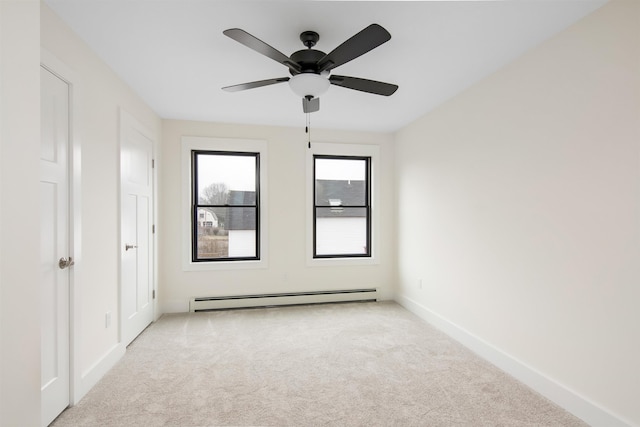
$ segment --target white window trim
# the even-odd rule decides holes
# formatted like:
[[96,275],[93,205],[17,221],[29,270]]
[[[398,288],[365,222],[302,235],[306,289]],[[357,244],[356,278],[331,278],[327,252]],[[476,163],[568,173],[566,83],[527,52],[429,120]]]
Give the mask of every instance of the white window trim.
[[[267,170],[267,142],[262,140],[183,136],[181,141],[182,179],[182,202],[181,206],[182,236],[182,263],[183,271],[201,271],[268,268],[267,251],[268,225],[267,216],[268,208],[267,203],[268,199]],[[260,260],[221,261],[209,262],[193,262],[191,258],[192,254],[191,209],[191,153],[194,150],[228,151],[260,153],[259,177],[260,181],[260,249]]]
[[[314,267],[318,266],[359,265],[375,265],[381,263],[378,257],[379,249],[379,222],[380,210],[378,202],[379,191],[378,180],[379,156],[380,150],[378,145],[366,144],[353,144],[331,143],[313,142],[307,151],[306,169],[306,254],[307,266]],[[371,158],[371,195],[371,257],[320,258],[313,258],[313,183],[314,179],[313,172],[313,155],[358,156]]]

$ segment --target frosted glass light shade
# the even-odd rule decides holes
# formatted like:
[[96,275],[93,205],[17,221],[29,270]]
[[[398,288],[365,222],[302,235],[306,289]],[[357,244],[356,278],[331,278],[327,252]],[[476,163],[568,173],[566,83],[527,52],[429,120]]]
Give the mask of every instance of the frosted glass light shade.
[[289,79],[289,84],[294,93],[300,97],[313,96],[314,98],[318,97],[327,91],[330,85],[329,81],[327,78],[317,74],[309,73],[302,73],[294,76]]

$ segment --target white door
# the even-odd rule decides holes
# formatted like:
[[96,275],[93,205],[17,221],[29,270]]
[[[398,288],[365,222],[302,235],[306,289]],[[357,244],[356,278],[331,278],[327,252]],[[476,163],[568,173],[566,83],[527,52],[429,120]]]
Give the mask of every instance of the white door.
[[69,318],[70,307],[69,300],[70,268],[72,264],[69,242],[69,181],[68,154],[70,138],[69,125],[70,116],[69,85],[45,68],[41,67],[41,144],[40,167],[41,284],[41,421],[43,426],[49,425],[70,403],[69,335],[70,331]]
[[126,346],[134,339],[153,321],[153,237],[152,233],[153,203],[153,148],[154,142],[149,133],[136,121],[126,113],[121,111],[121,283],[122,342]]

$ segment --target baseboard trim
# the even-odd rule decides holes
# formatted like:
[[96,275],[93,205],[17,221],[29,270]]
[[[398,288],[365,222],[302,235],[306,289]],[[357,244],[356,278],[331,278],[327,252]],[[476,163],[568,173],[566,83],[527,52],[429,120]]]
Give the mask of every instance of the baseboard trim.
[[120,342],[112,347],[96,362],[82,373],[74,385],[74,393],[73,393],[71,405],[75,405],[87,394],[90,389],[94,387],[105,374],[124,356],[126,349]]
[[403,295],[396,295],[395,301],[402,306],[460,343],[484,359],[506,372],[556,404],[592,426],[621,427],[631,427],[635,425],[615,415],[583,396],[506,353],[454,323],[427,308],[416,301]]

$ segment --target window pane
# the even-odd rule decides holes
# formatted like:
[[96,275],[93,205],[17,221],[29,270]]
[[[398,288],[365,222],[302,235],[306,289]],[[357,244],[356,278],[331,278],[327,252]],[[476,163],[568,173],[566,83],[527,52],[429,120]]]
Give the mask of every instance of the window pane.
[[316,209],[316,255],[365,255],[368,253],[367,248],[367,208],[360,208],[320,207]]
[[318,206],[366,206],[366,165],[367,161],[363,159],[337,159],[315,158],[315,204]]
[[198,203],[209,205],[237,204],[242,205],[255,205],[256,199],[256,164],[257,158],[253,156],[198,153],[197,161]]
[[256,257],[257,208],[253,207],[201,208],[197,209],[197,259],[233,258]]

